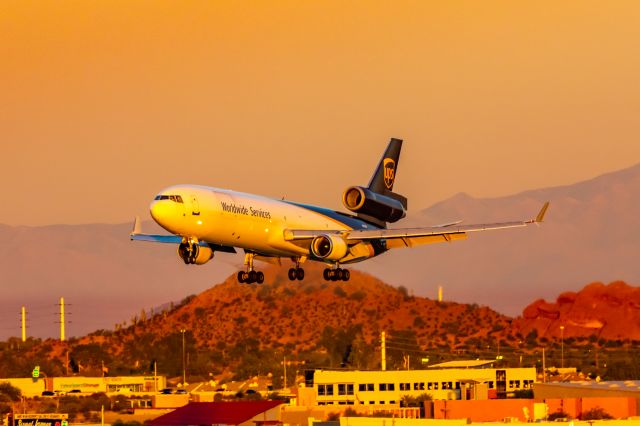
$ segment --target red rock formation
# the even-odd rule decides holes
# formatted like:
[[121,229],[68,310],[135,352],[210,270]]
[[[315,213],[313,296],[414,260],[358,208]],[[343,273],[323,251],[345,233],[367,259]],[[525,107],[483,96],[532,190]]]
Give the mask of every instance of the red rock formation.
[[540,299],[525,308],[521,317],[514,320],[513,327],[524,335],[536,329],[539,337],[558,338],[563,334],[565,338],[582,336],[587,337],[594,335],[609,340],[633,339],[640,340],[640,288],[630,286],[620,280],[606,285],[599,283],[591,283],[578,292],[566,292],[561,294],[553,304]]

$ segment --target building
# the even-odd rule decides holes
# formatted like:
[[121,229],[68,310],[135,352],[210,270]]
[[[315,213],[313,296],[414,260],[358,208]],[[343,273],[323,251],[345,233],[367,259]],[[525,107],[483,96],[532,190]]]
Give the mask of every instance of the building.
[[14,378],[0,379],[0,382],[8,382],[13,386],[19,388],[24,396],[28,397],[39,396],[45,391],[60,393],[74,393],[87,394],[103,392],[104,393],[152,393],[165,387],[166,385],[166,377],[162,376],[135,376],[93,377],[72,376],[68,377],[26,378]]
[[282,425],[281,416],[281,407],[283,401],[236,401],[232,402],[193,402],[155,419],[150,422],[150,426],[208,425],[243,426],[255,426]]
[[536,379],[536,368],[493,368],[491,361],[472,361],[464,363],[457,362],[456,366],[444,366],[422,370],[360,371],[313,370],[306,372],[305,387],[314,389],[316,404],[321,405],[399,405],[404,396],[418,397],[422,394],[428,394],[435,400],[441,400],[503,398],[517,390],[531,389]]

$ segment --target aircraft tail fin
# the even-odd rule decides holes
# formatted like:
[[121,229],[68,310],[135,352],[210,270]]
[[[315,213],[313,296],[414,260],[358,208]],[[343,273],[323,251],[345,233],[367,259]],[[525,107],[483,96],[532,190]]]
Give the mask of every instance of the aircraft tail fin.
[[392,192],[398,166],[399,158],[403,141],[400,139],[392,138],[389,143],[385,152],[377,167],[376,171],[373,175],[369,184],[368,189],[379,194],[386,194]]

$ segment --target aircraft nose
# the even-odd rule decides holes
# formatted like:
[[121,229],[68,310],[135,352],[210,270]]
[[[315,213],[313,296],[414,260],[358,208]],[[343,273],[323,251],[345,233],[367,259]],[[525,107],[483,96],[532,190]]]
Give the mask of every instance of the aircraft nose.
[[165,223],[170,215],[168,203],[163,200],[159,201],[153,201],[150,205],[150,213],[153,219],[159,224]]

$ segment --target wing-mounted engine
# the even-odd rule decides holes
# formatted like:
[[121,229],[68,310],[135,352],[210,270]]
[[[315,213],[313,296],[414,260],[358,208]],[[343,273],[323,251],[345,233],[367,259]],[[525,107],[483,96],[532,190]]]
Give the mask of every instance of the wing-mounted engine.
[[354,186],[346,189],[343,195],[343,204],[347,209],[360,215],[364,215],[369,216],[383,222],[395,222],[405,217],[407,202],[406,198],[398,194],[388,191],[384,195],[363,187],[358,186]]
[[214,256],[214,251],[209,247],[205,246],[201,246],[196,242],[182,242],[178,247],[177,251],[179,256],[184,262],[186,264],[194,264],[201,265],[211,260]]
[[316,258],[335,261],[338,261],[345,257],[348,251],[348,246],[345,240],[340,235],[334,235],[325,234],[314,237],[310,245],[311,252]]

